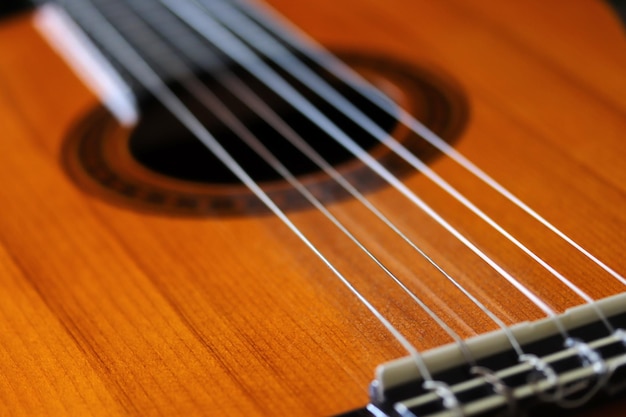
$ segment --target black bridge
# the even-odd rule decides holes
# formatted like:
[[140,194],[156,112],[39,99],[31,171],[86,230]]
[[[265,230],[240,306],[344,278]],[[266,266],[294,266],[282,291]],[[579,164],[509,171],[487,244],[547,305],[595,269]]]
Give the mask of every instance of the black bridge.
[[626,391],[626,330],[626,311],[609,317],[609,321],[615,330],[611,331],[602,320],[569,329],[567,340],[559,332],[520,346],[528,357],[522,362],[515,350],[511,348],[482,358],[474,365],[458,365],[440,372],[433,373],[433,378],[438,384],[437,388],[424,386],[424,381],[419,379],[383,390],[372,390],[371,402],[367,407],[344,414],[339,417],[445,417],[496,416],[516,415],[531,411],[531,416],[554,415],[562,416],[591,407],[596,403],[614,397],[623,396]]

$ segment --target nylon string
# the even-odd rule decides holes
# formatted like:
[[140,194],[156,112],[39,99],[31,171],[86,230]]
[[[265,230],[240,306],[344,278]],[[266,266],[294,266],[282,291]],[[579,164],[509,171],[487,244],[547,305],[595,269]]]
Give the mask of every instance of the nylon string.
[[391,323],[380,311],[373,306],[297,227],[289,218],[222,146],[165,83],[154,70],[89,1],[81,0],[64,0],[60,3],[70,12],[73,18],[81,23],[81,27],[105,45],[109,51],[142,86],[157,98],[166,108],[232,171],[235,176],[243,183],[309,248],[374,316],[405,349],[413,359],[425,382],[434,382],[431,374],[420,353]]
[[[380,314],[295,226],[284,213],[225,150],[174,94],[140,55],[120,35],[97,10],[93,9],[82,17],[98,23],[96,30],[88,26],[88,31],[108,35],[100,38],[124,47],[118,58],[130,72],[191,130],[194,134],[232,170],[234,174],[256,194],[331,270],[387,328],[415,359],[424,380],[432,379],[419,353],[398,331]],[[164,5],[253,74],[272,87],[280,86],[279,91],[291,101],[295,98],[295,107],[319,125],[377,173],[406,196],[462,242],[553,319],[563,335],[567,333],[554,312],[528,289],[504,270],[436,213],[358,145],[268,67],[263,67],[262,61],[240,62],[244,53],[249,58],[247,47],[227,32],[218,30],[209,35],[216,26],[200,28],[199,23],[190,13],[191,4],[177,4],[172,0],[160,0]],[[465,354],[464,341],[390,271],[318,200],[296,178],[212,93],[198,78],[178,79],[195,96],[230,126],[232,130],[347,236],[434,319],[460,346]],[[613,331],[611,325],[590,297],[524,246],[396,141],[388,136],[370,119],[341,97],[313,73],[304,69],[290,56],[285,67],[293,73],[305,75],[305,81],[346,114],[354,118],[376,138],[388,146],[493,227],[564,283],[573,291],[592,305],[609,330]],[[287,139],[328,174],[427,260],[469,298],[506,331],[512,345],[520,356],[523,352],[508,327],[419,248],[295,132],[269,107],[234,75],[219,73],[220,78],[245,103],[259,114]],[[247,41],[257,46],[261,53],[273,59],[271,50],[291,53],[277,43],[268,43],[270,50],[263,50],[263,44],[256,44],[255,39],[266,39],[258,32]],[[190,73],[189,68],[180,62],[168,61],[169,69],[181,74]],[[132,7],[140,7],[141,0],[129,0]],[[151,70],[154,77],[140,78],[148,74]],[[383,109],[391,114],[388,102]],[[232,53],[234,44],[240,55]],[[219,61],[219,57],[214,56],[210,59]],[[213,18],[209,13],[201,16]],[[384,100],[380,96],[375,100]]]
[[[523,352],[518,342],[507,325],[428,255],[377,208],[296,132],[253,91],[234,72],[218,71],[215,74],[216,79],[256,112],[285,138],[330,176],[429,263],[456,287],[504,331],[515,351],[521,356]],[[185,85],[189,92],[201,101],[207,101],[207,107],[220,114],[231,126],[235,124],[238,134],[272,166],[317,208],[377,263],[412,298],[461,346],[464,351],[468,350],[461,338],[450,327],[383,265],[344,227],[295,177],[260,142],[225,106],[196,76],[178,80]],[[129,3],[155,28],[157,24],[163,24],[165,17],[151,8],[147,0],[130,0]],[[209,57],[214,62],[219,62],[220,58],[215,55],[207,48],[202,48],[202,54]],[[178,21],[167,21],[168,26],[175,25]],[[190,73],[188,68],[175,72]]]
[[[494,229],[565,285],[593,308],[611,334],[615,330],[596,304],[594,299],[523,244],[437,174],[405,147],[385,131],[320,77],[312,71],[291,52],[258,28],[254,22],[244,16],[225,12],[220,7],[227,3],[200,0],[204,7],[220,19],[219,23],[243,39],[260,52],[284,68],[323,98],[367,130],[370,134],[427,177]],[[350,146],[356,148],[356,142],[351,142]]]
[[[375,88],[369,82],[330,53],[327,49],[290,22],[268,5],[262,10],[253,7],[247,1],[233,0],[247,13],[263,24],[263,28],[267,31],[273,33],[282,41],[290,45],[316,63],[358,91],[367,99],[391,116],[395,116],[384,99],[379,94],[374,94]],[[626,278],[583,247],[525,203],[519,198],[467,158],[451,146],[426,126],[403,109],[398,107],[399,114],[398,120],[425,140],[514,204],[590,260],[621,283],[626,285]],[[236,11],[233,6],[225,2],[219,3]]]
[[278,92],[303,114],[323,129],[396,189],[448,231],[504,278],[521,292],[546,314],[552,318],[563,335],[567,334],[557,315],[546,303],[509,273],[437,213],[390,172],[358,145],[347,135],[299,93],[283,80],[279,75],[263,62],[247,47],[233,35],[229,32],[222,28],[220,24],[198,7],[186,2],[178,2],[174,0],[159,0],[183,20],[187,22],[211,42],[217,45],[236,62],[271,88]]

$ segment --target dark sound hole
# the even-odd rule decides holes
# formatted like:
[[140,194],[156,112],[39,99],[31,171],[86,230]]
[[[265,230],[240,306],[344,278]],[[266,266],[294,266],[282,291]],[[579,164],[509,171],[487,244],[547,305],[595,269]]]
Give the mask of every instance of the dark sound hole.
[[[143,101],[141,121],[130,138],[130,150],[135,159],[145,166],[161,174],[183,180],[213,184],[234,184],[239,182],[232,172],[161,105],[154,98]],[[294,147],[265,121],[221,84],[210,79],[204,79],[205,84],[256,137],[296,176],[311,174],[319,170],[318,166]],[[188,92],[178,86],[173,86],[179,97],[237,162],[258,182],[267,182],[283,179],[280,175],[252,150],[221,120]],[[354,158],[349,152],[270,89],[248,77],[245,81],[261,98],[278,115],[332,165],[339,165]],[[380,142],[368,134],[358,125],[302,86],[291,80],[302,95],[363,148],[370,149]],[[397,120],[370,103],[348,87],[333,80],[329,80],[338,91],[387,132],[393,131]]]
[[[140,100],[142,115],[140,122],[130,133],[102,108],[97,108],[76,126],[64,146],[63,162],[69,175],[84,189],[106,199],[133,208],[177,215],[248,215],[269,213],[263,203],[241,185],[231,171],[202,144],[155,99],[148,97]],[[433,131],[449,143],[458,138],[468,118],[467,103],[461,89],[447,77],[385,57],[356,54],[342,54],[344,60],[383,87],[388,94]],[[298,176],[316,198],[325,204],[351,197],[341,184],[329,176],[318,173],[319,168],[226,87],[216,69],[212,69],[202,77],[206,86],[275,156],[293,174]],[[329,163],[334,165],[349,183],[364,194],[388,185],[385,180],[355,158],[332,138],[273,91],[254,80],[241,69],[230,67],[224,71],[233,72],[277,114]],[[290,210],[311,208],[309,202],[255,153],[218,117],[179,85],[171,84],[172,89],[196,117],[253,179],[262,184],[269,197],[284,209]],[[281,73],[314,106],[362,148],[369,150],[381,165],[398,177],[416,173],[415,169],[346,117],[305,88],[287,74]],[[314,70],[386,132],[391,132],[408,150],[427,163],[439,154],[436,149],[404,126],[398,126],[395,118],[388,115],[397,112],[396,104],[388,101],[390,112],[383,111],[317,66]],[[145,170],[128,161],[126,150]],[[167,181],[164,177],[180,180]]]

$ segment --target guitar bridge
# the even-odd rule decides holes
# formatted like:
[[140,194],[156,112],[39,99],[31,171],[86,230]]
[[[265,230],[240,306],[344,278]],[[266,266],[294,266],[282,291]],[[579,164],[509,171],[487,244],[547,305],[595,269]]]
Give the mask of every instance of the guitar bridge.
[[[564,410],[575,410],[599,399],[618,395],[626,390],[626,330],[626,294],[622,294],[600,301],[595,306],[585,305],[571,309],[558,317],[517,325],[511,328],[509,333],[502,330],[471,338],[465,343],[476,359],[476,363],[468,364],[462,349],[455,343],[423,353],[423,360],[432,374],[432,379],[424,380],[414,358],[407,357],[384,364],[377,369],[376,376],[370,387],[370,403],[367,407],[343,415],[342,417],[455,417],[513,415],[532,410],[534,416],[560,409],[559,414],[563,416]],[[521,356],[511,343],[511,334],[525,353]],[[606,321],[615,329],[609,330]],[[559,329],[556,319],[564,328]]]

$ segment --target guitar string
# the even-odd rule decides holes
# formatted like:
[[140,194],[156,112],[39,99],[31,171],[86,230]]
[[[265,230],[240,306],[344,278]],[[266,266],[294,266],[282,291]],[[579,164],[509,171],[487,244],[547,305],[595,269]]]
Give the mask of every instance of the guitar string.
[[[206,86],[202,85],[193,84],[187,88],[191,91],[204,89],[205,87]],[[141,9],[143,10],[141,10],[143,18],[148,18],[149,14],[148,10]],[[188,71],[184,70],[178,71],[176,70],[171,72],[180,73],[184,73]],[[241,132],[241,130],[239,130],[239,134],[244,137],[245,133],[246,132]],[[466,359],[471,365],[472,361],[473,360],[467,360],[467,354],[465,354]],[[196,80],[197,81],[195,78],[191,78],[192,80]],[[168,53],[167,53],[166,55],[172,55]],[[520,357],[520,361],[522,359],[521,355]],[[233,118],[233,115],[229,116]],[[227,116],[222,116],[225,117],[229,117]],[[258,152],[262,152],[264,151],[260,151]],[[163,23],[165,22],[160,22]]]
[[529,289],[498,264],[436,212],[370,155],[360,147],[347,135],[308,101],[297,92],[269,67],[262,62],[254,53],[212,19],[207,20],[207,14],[190,3],[179,3],[169,0],[160,1],[182,19],[188,23],[209,40],[221,45],[220,49],[256,77],[285,98],[297,109],[333,137],[343,142],[351,152],[385,180],[459,240],[510,283],[520,291],[555,322],[562,334],[566,337],[567,333],[559,318],[552,308]]
[[[453,337],[454,337],[454,336],[453,335]],[[456,339],[456,338],[455,337],[455,339]]]
[[[387,217],[311,146],[293,129],[239,77],[232,71],[215,71],[212,75],[243,103],[253,110],[288,141],[332,178],[423,258],[457,288],[504,331],[511,345],[519,357],[524,354],[519,342],[512,333],[510,328],[503,321],[450,274],[404,233]],[[153,3],[143,0],[128,0],[129,4],[151,25],[153,30],[166,27],[173,33],[177,32],[183,39],[170,38],[171,43],[177,43],[176,51],[187,54],[189,49],[184,46],[189,40],[175,26],[184,24],[173,16],[167,20],[160,9],[152,7]],[[219,66],[226,64],[217,55],[202,45],[194,45],[194,55],[199,54]],[[186,88],[191,94],[196,95],[198,91],[206,91],[207,89],[196,76],[187,79],[194,84]],[[446,324],[447,331],[450,335],[451,329]],[[453,337],[458,344],[459,339],[457,335]],[[181,73],[191,73],[187,71],[181,69]],[[211,102],[218,99],[213,96]],[[220,107],[225,107],[223,101]],[[260,142],[255,137],[254,142]],[[180,71],[171,71],[177,73]]]
[[[365,129],[371,136],[387,146],[391,150],[419,171],[489,225],[565,285],[593,308],[610,333],[614,332],[613,327],[595,302],[593,298],[537,255],[454,188],[405,147],[387,133],[353,104],[348,101],[323,79],[313,72],[296,57],[292,52],[285,48],[243,15],[235,15],[219,7],[226,3],[200,0],[206,11],[206,15],[215,24],[220,24],[231,32],[247,42],[251,46],[283,68],[317,94]],[[366,152],[352,140],[341,137],[335,139],[357,156]],[[233,38],[228,38],[228,44],[233,44]],[[237,47],[246,46],[241,43],[237,43]]]
[[[200,84],[198,79],[194,77],[189,79],[198,83],[191,83],[189,86],[190,90],[197,90],[201,93],[201,98],[208,99],[208,107],[210,107],[219,114],[223,118],[230,122],[235,121],[235,132],[245,139],[249,139],[250,134],[234,115],[229,113],[227,109],[224,113],[224,107],[218,104],[217,109],[213,102],[214,98],[205,87],[204,84]],[[432,391],[443,399],[445,407],[455,410],[460,417],[463,413],[460,404],[456,399],[455,395],[445,383],[426,378],[428,374],[422,373],[424,390]],[[287,170],[270,154],[263,157],[268,160],[275,169],[280,172],[288,179],[291,184],[302,191],[309,201],[319,208],[319,202],[316,203],[315,199],[311,196],[305,188],[295,180]],[[174,61],[178,64],[170,63],[173,67],[168,69],[170,69],[174,72],[183,73],[187,72],[187,68],[183,68],[180,66],[182,62]],[[251,146],[262,155],[267,155],[268,151],[261,146],[260,148],[257,141],[256,145],[252,144]],[[470,358],[470,363],[475,367],[476,365],[472,358]],[[144,30],[142,38],[146,40],[146,34]],[[175,94],[169,97],[176,99]],[[138,57],[143,60],[138,53],[136,57]],[[361,246],[357,241],[354,242]],[[138,26],[136,22],[134,26]],[[151,80],[147,80],[148,84]],[[421,365],[425,365],[423,361]]]
[[[612,334],[613,332],[613,330],[609,324],[605,321],[605,324],[607,324],[607,327]],[[598,310],[599,314],[598,315],[601,319],[604,317],[603,313]],[[521,361],[522,360],[523,362],[523,355],[519,355]],[[250,101],[248,100],[241,100],[245,102]],[[570,338],[566,338],[567,341]],[[232,90],[232,85],[231,88]],[[519,354],[519,349],[518,352]]]
[[[346,83],[350,85],[364,97],[390,115],[396,117],[391,113],[397,109],[390,109],[384,98],[371,92],[376,89],[365,79],[332,54],[322,45],[292,23],[269,5],[265,4],[263,9],[251,5],[247,0],[232,0],[242,10],[261,24],[266,31],[272,33],[283,42],[291,46],[328,71]],[[400,114],[398,118],[402,123],[429,143],[525,212],[621,283],[626,285],[626,278],[601,260],[554,225],[492,177],[405,110],[398,108]],[[228,7],[233,7],[231,3],[227,3]]]
[[[432,383],[432,384],[425,383],[425,387],[429,387],[429,386],[434,389],[434,388],[439,387],[439,389],[443,388],[439,385],[441,384]],[[444,391],[444,393],[447,393],[447,391]],[[176,98],[175,95],[174,98]],[[424,373],[423,377],[425,375]],[[193,116],[192,117],[193,119]],[[418,365],[419,367],[419,364]]]
[[[586,298],[591,305],[597,315],[604,324],[609,331],[609,334],[613,334],[615,331],[602,311],[600,310],[598,305],[593,302],[590,298]],[[566,344],[572,340],[571,338],[570,338],[565,335],[565,340]],[[433,384],[429,386],[432,389],[436,389],[435,384]],[[598,382],[598,390],[603,384],[599,382]],[[210,41],[210,36],[205,35]],[[554,320],[558,323],[559,321],[557,317],[557,319]],[[520,355],[520,360],[522,360],[522,358]],[[255,73],[252,70],[251,73]],[[284,94],[284,90],[283,92],[280,94]],[[241,60],[239,63],[242,64]],[[228,54],[232,56],[233,58],[232,54]],[[257,60],[257,65],[259,64]],[[222,45],[222,49],[224,49],[223,47]],[[255,74],[257,77],[259,76]],[[267,82],[267,80],[263,81]],[[162,3],[164,3],[163,0]],[[197,26],[196,29],[198,29]],[[237,60],[236,57],[235,60]],[[296,95],[297,97],[297,92]]]
[[[444,388],[441,383],[435,383],[424,378],[425,380],[424,385],[425,389],[430,390],[436,390],[439,394],[443,393],[445,394],[446,392]],[[423,374],[424,376],[427,374]]]
[[[444,141],[402,108],[398,107],[401,119],[405,125],[449,156],[467,170],[540,223],[621,283],[626,285],[626,280],[619,274],[549,222]],[[266,23],[265,28],[269,33],[273,33],[284,42],[291,45],[301,53],[344,82],[350,85],[364,97],[394,118],[397,108],[389,106],[388,99],[379,93],[374,94],[375,88],[354,71],[281,16],[277,17],[306,39],[311,41],[308,46],[300,46],[293,36],[285,35],[280,25]],[[516,244],[521,249],[537,261],[588,303],[612,335],[623,332],[621,328],[616,330],[594,300],[546,263],[522,247],[506,232],[481,213],[480,217]],[[420,165],[412,164],[418,171],[433,173],[432,180],[450,193],[463,198],[463,204],[477,214],[473,203],[466,204],[467,200],[453,189],[395,139],[383,133],[379,140],[393,150],[400,150],[397,154],[401,153],[415,159]],[[287,57],[297,63],[301,63],[294,53],[278,44],[284,55],[265,52],[274,62],[279,63]],[[336,95],[337,91],[313,72],[312,76],[321,82],[321,86],[329,89],[331,93],[345,103],[348,109],[352,108],[359,114],[358,109],[340,95]],[[271,45],[277,43],[271,38],[263,37],[247,36],[248,43],[256,45],[263,39],[260,46],[265,49],[272,49]],[[255,12],[263,18],[266,17],[260,9],[252,7],[248,2],[239,0],[235,3],[243,3],[249,11]],[[291,74],[300,76],[308,72],[307,66],[299,65]],[[233,28],[251,28],[252,21],[247,21],[248,25],[231,24],[230,30],[236,32]],[[374,130],[381,128],[368,117],[361,114],[360,121],[372,122]],[[600,372],[595,391],[603,387],[603,376]],[[319,83],[310,89],[325,98],[321,92]],[[522,363],[528,361],[528,355],[517,355]],[[565,346],[576,341],[569,337],[565,337]],[[558,391],[553,398],[558,401]],[[282,67],[288,70],[289,64]],[[386,141],[390,142],[394,146],[389,146]],[[240,34],[242,40],[247,37]],[[206,0],[198,0],[206,4]],[[228,8],[234,8],[229,4]]]
[[[175,98],[175,97],[174,96],[174,98]],[[192,115],[192,117],[193,117],[193,116]],[[434,384],[433,383],[433,385],[434,385]]]
[[[190,88],[190,90],[198,89],[197,88],[197,86],[194,88],[193,84]],[[178,72],[186,72],[184,71],[175,71]],[[521,360],[521,357],[520,358]]]
[[[244,124],[199,78],[193,75],[189,75],[172,80],[178,82],[201,103],[224,123],[249,147],[288,182],[314,207],[318,210],[346,236],[416,303],[457,343],[467,362],[471,364],[476,363],[471,351],[463,339],[446,323],[420,298],[412,291],[385,265],[317,198],[296,178],[293,174]],[[133,29],[137,31],[143,42],[151,43],[153,48],[157,45],[160,51],[154,51],[159,54],[175,55],[174,50],[167,47],[154,31],[154,25],[151,30],[145,22],[149,22],[151,11],[146,6],[151,0],[121,0],[132,7],[138,15],[133,22]],[[161,65],[168,73],[183,74],[193,74],[190,66],[184,62],[182,57],[178,56],[175,61],[161,61]],[[219,57],[209,56],[214,62],[218,62]],[[218,77],[222,71],[215,71]]]
[[[243,39],[247,39],[247,43],[257,46],[261,53],[265,53],[269,57],[301,81],[320,96],[324,98],[330,103],[335,104],[332,99],[336,97],[337,101],[344,106],[336,106],[341,107],[344,113],[355,114],[360,123],[367,122],[371,122],[374,128],[374,132],[381,132],[380,128],[373,121],[363,114],[351,103],[346,101],[335,89],[314,73],[310,72],[307,67],[301,64],[298,59],[291,51],[281,47],[279,52],[285,53],[285,55],[278,54],[274,55],[268,49],[272,50],[272,39],[265,37],[257,37],[260,32],[255,32],[250,36],[244,36],[234,28],[244,28],[251,29],[250,25],[245,25],[237,24],[243,22],[236,22],[230,25],[230,29],[233,33],[237,33]],[[529,251],[503,229],[480,211],[471,203],[439,177],[424,164],[415,158],[420,165],[413,164],[408,159],[403,158],[418,170],[434,174],[430,178],[469,208],[476,214],[510,240],[532,258],[543,266],[557,278],[590,304],[598,316],[612,335],[623,332],[622,329],[615,330],[594,300],[575,285],[542,260]],[[624,278],[579,245],[557,228],[546,220],[489,176],[465,158],[444,142],[439,137],[435,137],[459,157],[461,162],[467,162],[467,167],[473,168],[479,179],[481,179],[490,186],[533,217],[562,239],[564,240],[623,284],[625,284]],[[396,141],[393,137],[388,136],[383,132],[379,140],[385,144],[385,138],[395,146],[386,145],[398,154],[405,154],[414,159],[413,154]],[[363,96],[365,97],[369,96],[371,101],[377,103],[382,110],[386,111],[389,115],[394,116],[395,110],[391,110],[386,101],[381,105],[381,95],[379,94],[372,97],[372,89],[360,89]],[[599,372],[597,383],[592,392],[599,390],[605,385],[603,381],[610,377],[610,373],[605,375],[603,372]],[[410,123],[404,123],[408,126],[420,126],[425,127],[404,110],[400,108],[401,114],[404,118],[408,117]],[[354,72],[330,54],[328,54],[332,60],[336,61],[340,67],[346,68],[347,72]],[[565,346],[569,346],[572,343],[581,344],[581,342],[567,337],[565,340]],[[288,68],[292,65],[282,65],[280,64],[288,56],[287,62],[296,63],[300,64],[292,68]],[[582,343],[583,348],[589,350],[595,355],[598,355],[594,350],[589,348],[587,344]],[[593,368],[597,365],[604,365],[601,359],[592,364]],[[300,78],[304,74],[309,74],[313,76],[306,79]],[[305,48],[299,48],[301,52],[310,52]],[[525,362],[527,358],[520,356],[520,361]],[[319,92],[330,91],[330,96]],[[591,395],[581,401],[585,404]],[[271,28],[276,28],[277,25],[267,25]],[[199,0],[207,6],[206,0]],[[221,22],[227,29],[229,25]],[[427,129],[426,133],[435,134]],[[419,134],[418,130],[414,128],[412,130]],[[294,39],[287,35],[286,39]],[[360,76],[356,75],[357,79],[362,79]],[[557,400],[558,394],[553,398]],[[352,110],[347,112],[345,109]],[[215,5],[218,3],[210,3]],[[424,133],[420,136],[424,137]]]
[[566,333],[564,332],[563,332],[564,334]]
[[[211,111],[218,116],[250,147],[291,184],[315,207],[321,212],[365,253],[429,315],[459,346],[468,363],[476,364],[469,348],[460,336],[404,284],[384,265],[334,216],[299,182],[296,178],[242,123],[196,76],[175,79]],[[131,23],[136,34],[145,42],[151,42],[153,48],[157,45],[159,51],[152,51],[153,54],[173,57],[175,52],[164,46],[164,41],[152,42],[147,37],[155,38],[154,29],[164,24],[171,26],[172,22],[163,23],[163,15],[153,16],[151,7],[145,7],[148,3],[142,5],[140,0],[128,0],[124,3],[129,4],[142,19],[134,19]],[[165,61],[159,60],[166,71],[175,74],[192,74],[191,68],[180,58],[174,61]],[[144,21],[149,22],[152,16],[152,31],[146,27]],[[515,340],[511,340],[517,353],[521,350]],[[217,57],[209,55],[208,58],[215,63],[219,62]],[[243,103],[251,97],[247,96],[242,98]],[[222,72],[218,70],[215,75],[219,77]],[[145,31],[151,31],[150,36]],[[261,108],[267,108],[266,104]],[[204,53],[209,53],[205,49]]]
[[165,83],[155,71],[120,34],[89,0],[59,0],[78,25],[107,47],[108,52],[114,56],[136,80],[158,100],[188,129],[232,171],[238,178],[243,183],[319,258],[344,285],[371,313],[403,347],[414,361],[422,377],[425,382],[435,382],[421,354],[374,305],[361,294],[353,285],[303,233],[222,146]]

